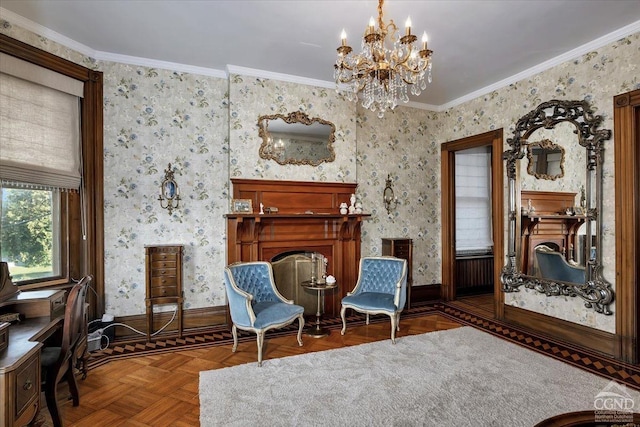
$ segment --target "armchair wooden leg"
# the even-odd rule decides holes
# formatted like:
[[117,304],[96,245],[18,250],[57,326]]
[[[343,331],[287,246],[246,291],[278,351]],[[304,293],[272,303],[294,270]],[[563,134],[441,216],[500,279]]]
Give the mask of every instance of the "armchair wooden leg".
[[344,306],[342,306],[340,314],[341,314],[341,317],[343,326],[341,331],[341,335],[344,335],[346,331],[346,321],[345,317],[346,307]]
[[261,367],[262,365],[262,350],[264,339],[265,331],[261,331],[257,332],[257,337],[258,357],[258,366]]
[[303,345],[302,338],[302,333],[304,326],[305,323],[303,314],[300,314],[299,319],[298,317],[299,325],[299,330],[297,335],[297,339],[299,344],[299,346],[302,346]]
[[232,327],[232,334],[234,341],[233,347],[232,348],[232,352],[236,352],[238,343],[237,329],[235,324],[233,324]]
[[395,344],[395,337],[397,325],[397,318],[395,314],[391,314],[390,316],[391,322],[391,339],[393,344]]

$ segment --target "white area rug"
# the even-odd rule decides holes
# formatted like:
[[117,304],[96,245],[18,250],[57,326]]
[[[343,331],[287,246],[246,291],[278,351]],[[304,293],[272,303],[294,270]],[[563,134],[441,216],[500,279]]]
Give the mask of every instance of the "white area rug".
[[[595,396],[609,385],[608,380],[469,327],[399,338],[394,346],[390,340],[278,359],[266,359],[261,368],[254,363],[200,373],[200,420],[202,426],[462,426],[530,427],[551,416],[572,411],[594,410]],[[627,388],[628,393],[640,406],[640,393]]]

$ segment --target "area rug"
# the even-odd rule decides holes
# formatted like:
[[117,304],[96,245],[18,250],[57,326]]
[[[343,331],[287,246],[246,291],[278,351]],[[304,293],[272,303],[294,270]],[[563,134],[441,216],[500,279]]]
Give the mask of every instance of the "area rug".
[[338,349],[276,359],[266,359],[261,368],[254,363],[200,373],[200,420],[202,426],[377,426],[463,426],[530,427],[554,415],[575,411],[594,410],[595,400],[611,390],[640,406],[640,393],[565,363],[537,353],[470,327],[461,328],[399,338],[394,346],[389,340]]

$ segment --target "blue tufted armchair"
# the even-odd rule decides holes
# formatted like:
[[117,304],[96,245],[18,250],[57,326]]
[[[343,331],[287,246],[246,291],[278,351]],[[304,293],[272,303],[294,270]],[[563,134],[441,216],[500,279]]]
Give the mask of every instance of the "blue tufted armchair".
[[225,285],[232,322],[232,332],[234,340],[232,351],[236,351],[238,342],[237,329],[253,332],[257,333],[258,366],[262,366],[262,348],[266,331],[287,326],[297,319],[299,320],[299,329],[297,337],[300,347],[303,343],[301,337],[304,324],[304,308],[283,297],[278,291],[275,286],[271,264],[267,262],[247,262],[233,264],[225,268]]
[[345,311],[349,308],[366,314],[366,323],[369,324],[369,314],[387,314],[391,320],[391,340],[395,345],[395,333],[399,328],[399,322],[400,314],[405,305],[406,299],[407,271],[407,261],[399,258],[384,256],[386,257],[364,257],[360,260],[359,275],[355,288],[342,299],[341,315],[343,327],[341,332],[343,336],[346,330]]
[[535,248],[536,257],[542,278],[566,282],[581,283],[585,283],[585,267],[581,266],[572,265],[568,263],[562,253],[555,251],[545,245],[541,245]]

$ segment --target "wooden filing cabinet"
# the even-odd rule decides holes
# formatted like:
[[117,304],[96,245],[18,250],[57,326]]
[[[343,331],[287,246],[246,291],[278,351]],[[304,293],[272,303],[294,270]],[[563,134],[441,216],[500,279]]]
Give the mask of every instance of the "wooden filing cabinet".
[[146,277],[146,291],[147,339],[150,339],[154,329],[153,310],[153,305],[170,304],[177,304],[177,332],[178,336],[182,337],[182,324],[183,296],[182,273],[183,245],[147,245],[145,249]]
[[406,308],[410,308],[411,306],[412,271],[412,258],[413,246],[412,239],[406,238],[382,238],[382,256],[393,256],[398,258],[407,259],[407,301]]

